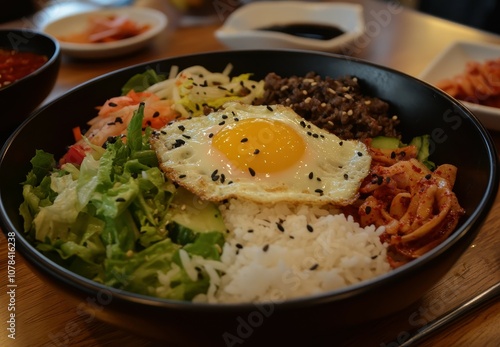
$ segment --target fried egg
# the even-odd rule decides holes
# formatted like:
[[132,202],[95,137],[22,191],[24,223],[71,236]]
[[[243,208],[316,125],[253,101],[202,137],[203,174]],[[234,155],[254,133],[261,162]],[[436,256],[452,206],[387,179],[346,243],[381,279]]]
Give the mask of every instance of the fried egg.
[[231,198],[247,199],[259,203],[274,203],[278,202],[346,205],[352,203],[357,197],[360,184],[369,172],[371,158],[363,142],[352,140],[343,140],[303,119],[290,108],[281,105],[265,106],[253,106],[230,101],[220,110],[204,116],[175,121],[154,133],[151,142],[159,160],[160,166],[168,178],[205,200],[220,201]]

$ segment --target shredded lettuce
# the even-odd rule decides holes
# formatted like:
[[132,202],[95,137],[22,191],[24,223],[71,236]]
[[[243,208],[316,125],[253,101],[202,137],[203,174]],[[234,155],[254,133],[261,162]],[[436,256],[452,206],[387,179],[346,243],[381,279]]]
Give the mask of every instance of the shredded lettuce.
[[166,78],[164,75],[158,74],[152,69],[147,69],[144,73],[140,73],[133,76],[128,80],[122,88],[122,95],[125,95],[132,90],[139,92],[145,91],[146,89],[155,84],[162,81]]
[[[188,275],[178,254],[181,249],[191,256],[198,256],[213,260],[219,259],[225,236],[221,231],[199,231],[190,229],[173,221],[172,203],[178,189],[165,179],[163,172],[159,169],[156,155],[149,145],[150,129],[142,130],[144,105],[140,104],[128,126],[126,141],[119,139],[112,143],[108,142],[105,150],[98,149],[86,156],[79,167],[69,163],[57,168],[53,155],[39,150],[31,161],[32,167],[23,184],[23,202],[19,210],[24,220],[25,232],[37,249],[55,261],[80,275],[107,285],[141,294],[181,300],[190,300],[196,295],[208,291],[209,277],[202,269],[196,279]],[[188,233],[191,237],[180,242],[168,234]],[[169,272],[172,278],[166,285],[160,276]]]

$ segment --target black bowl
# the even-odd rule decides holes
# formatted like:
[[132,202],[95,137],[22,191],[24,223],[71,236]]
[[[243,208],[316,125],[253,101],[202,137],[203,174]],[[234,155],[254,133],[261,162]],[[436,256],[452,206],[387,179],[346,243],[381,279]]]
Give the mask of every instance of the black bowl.
[[45,34],[31,30],[25,29],[2,29],[0,32],[0,48],[44,55],[48,58],[47,62],[40,68],[26,76],[5,87],[0,89],[0,105],[2,105],[2,110],[0,118],[1,125],[0,132],[0,142],[29,116],[31,112],[35,110],[50,93],[54,87],[59,71],[61,56],[59,44],[57,40]]
[[[402,73],[351,58],[327,54],[296,51],[233,51],[193,55],[146,63],[114,72],[88,82],[47,105],[35,113],[16,131],[3,148],[0,165],[0,214],[4,232],[15,232],[17,239],[16,248],[38,274],[53,284],[82,307],[86,305],[91,314],[102,320],[145,336],[179,345],[215,345],[251,342],[266,344],[272,341],[297,343],[312,336],[326,336],[335,330],[386,316],[413,304],[448,271],[472,242],[492,205],[498,187],[497,158],[494,146],[487,132],[474,116],[458,102],[432,86]],[[214,71],[220,71],[229,63],[234,64],[234,73],[254,72],[257,79],[272,71],[284,76],[294,74],[303,75],[312,70],[324,76],[340,77],[347,75],[358,76],[365,93],[390,101],[393,112],[400,116],[404,140],[423,133],[431,136],[431,161],[456,165],[459,169],[455,190],[461,203],[467,212],[456,230],[445,242],[422,257],[387,274],[351,287],[306,298],[287,301],[283,303],[227,305],[196,304],[150,298],[105,287],[76,275],[52,262],[37,251],[26,241],[22,233],[23,223],[18,214],[18,207],[21,202],[21,182],[30,168],[29,161],[37,148],[61,155],[72,142],[72,127],[82,125],[95,114],[95,106],[103,104],[108,97],[119,95],[121,87],[129,77],[148,68],[167,74],[173,64],[182,68],[200,64]]]

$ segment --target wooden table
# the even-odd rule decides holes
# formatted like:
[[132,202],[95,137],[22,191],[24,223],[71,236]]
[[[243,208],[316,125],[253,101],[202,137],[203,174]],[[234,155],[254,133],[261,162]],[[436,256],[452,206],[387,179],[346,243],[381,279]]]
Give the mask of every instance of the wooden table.
[[[154,346],[151,342],[85,316],[79,315],[78,308],[66,302],[55,292],[32,273],[20,255],[16,256],[16,280],[18,287],[16,299],[16,340],[7,339],[6,322],[7,318],[6,269],[7,244],[4,236],[0,236],[0,246],[1,270],[0,275],[1,301],[0,314],[2,325],[0,332],[0,346],[139,346]],[[417,303],[399,313],[345,333],[329,345],[339,346],[397,346],[394,340],[405,341],[410,330],[416,329],[500,281],[500,198],[498,195],[491,212],[475,241],[449,273]],[[429,62],[447,45],[453,40],[460,39],[496,43],[500,44],[500,37],[418,13],[410,9],[405,9],[392,3],[365,0],[357,2],[364,4],[367,29],[364,41],[359,43],[352,55],[417,76]],[[118,59],[90,61],[78,61],[65,58],[55,88],[47,100],[52,100],[74,86],[105,73],[134,64],[156,59],[192,53],[226,49],[215,39],[213,33],[221,22],[203,26],[177,27],[173,15],[169,30],[160,37],[154,46],[137,54]],[[420,346],[497,346],[500,341],[500,302],[489,305],[461,320],[457,321],[445,330],[433,336]],[[24,20],[0,25],[4,27],[25,26],[29,21]],[[500,147],[500,134],[492,133],[496,145]]]

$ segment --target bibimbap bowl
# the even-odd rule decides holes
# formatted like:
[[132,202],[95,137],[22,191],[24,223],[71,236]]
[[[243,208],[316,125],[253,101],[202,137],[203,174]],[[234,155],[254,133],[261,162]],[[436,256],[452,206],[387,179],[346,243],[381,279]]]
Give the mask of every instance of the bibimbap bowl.
[[[396,71],[354,59],[337,55],[299,51],[281,51],[253,50],[208,53],[178,57],[136,65],[94,79],[72,90],[35,113],[18,128],[3,148],[0,159],[0,216],[4,233],[14,232],[16,236],[16,248],[40,277],[49,282],[77,304],[90,302],[87,298],[97,298],[103,307],[102,311],[87,308],[101,320],[152,339],[179,345],[220,345],[238,342],[265,343],[308,341],[310,336],[328,336],[329,332],[389,315],[414,303],[446,273],[473,241],[491,206],[498,188],[497,157],[494,146],[486,130],[470,112],[455,100],[426,83]],[[232,76],[251,72],[253,81],[263,79],[270,71],[282,76],[304,76],[311,70],[324,77],[356,76],[364,94],[382,99],[390,104],[390,113],[398,116],[404,142],[426,133],[430,140],[430,160],[436,163],[449,163],[459,168],[453,190],[465,212],[452,233],[441,243],[416,259],[376,277],[337,289],[285,300],[235,303],[205,303],[156,298],[104,285],[73,273],[42,254],[27,239],[18,209],[23,200],[22,184],[31,168],[30,161],[36,150],[42,149],[60,158],[74,141],[72,129],[78,126],[83,127],[95,114],[96,106],[121,93],[121,88],[132,76],[150,69],[167,75],[173,65],[181,69],[199,64],[211,71],[222,71],[230,63],[233,67]],[[294,286],[297,280],[308,281],[306,276],[288,282]],[[61,117],[69,110],[72,117]]]

